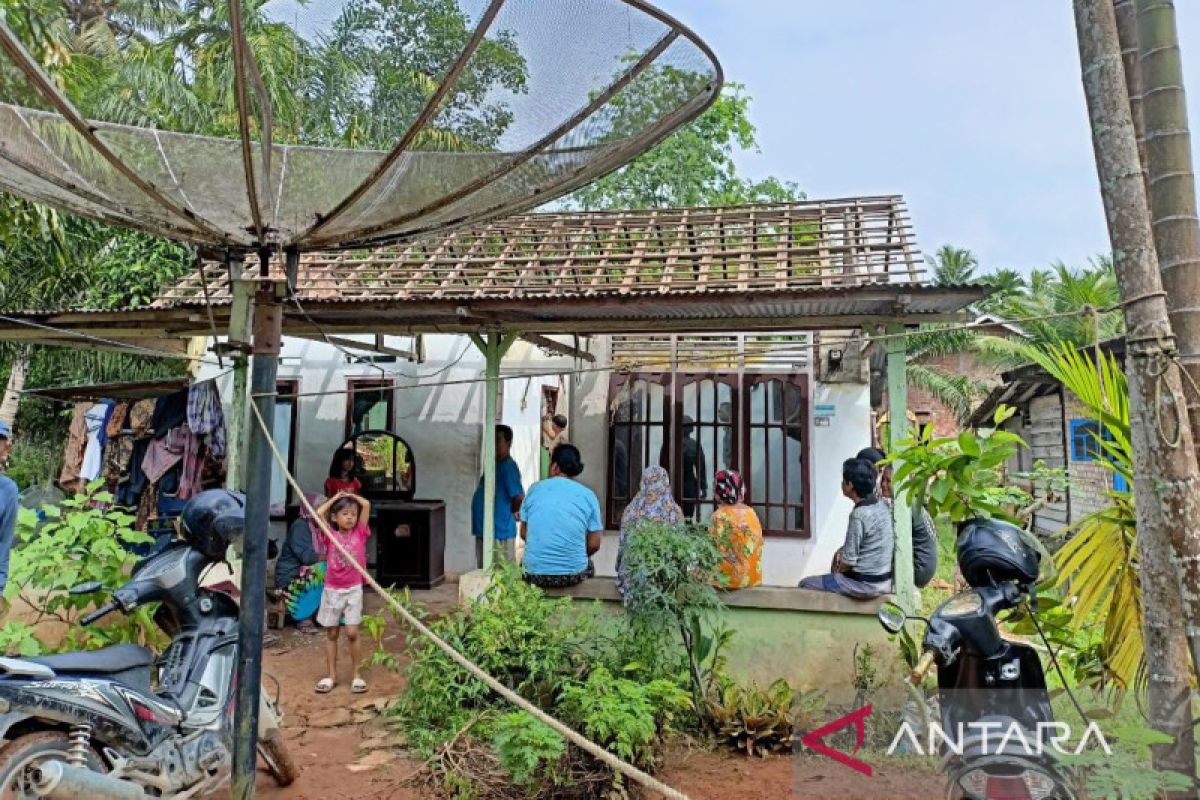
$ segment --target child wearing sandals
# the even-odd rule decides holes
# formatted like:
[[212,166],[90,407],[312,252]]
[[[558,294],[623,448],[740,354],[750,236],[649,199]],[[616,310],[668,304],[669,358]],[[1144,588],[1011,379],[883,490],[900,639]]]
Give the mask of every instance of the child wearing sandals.
[[[336,669],[338,641],[343,626],[346,633],[353,666],[352,692],[361,693],[367,691],[367,685],[359,673],[362,657],[359,629],[363,613],[363,580],[361,575],[337,548],[331,544],[328,548],[324,589],[317,617],[317,623],[326,629],[325,649],[327,673],[316,685],[317,693],[329,693],[336,684]],[[372,534],[369,527],[370,503],[364,498],[342,491],[327,500],[317,511],[318,515],[329,522],[331,531],[359,565],[366,565],[366,542]]]

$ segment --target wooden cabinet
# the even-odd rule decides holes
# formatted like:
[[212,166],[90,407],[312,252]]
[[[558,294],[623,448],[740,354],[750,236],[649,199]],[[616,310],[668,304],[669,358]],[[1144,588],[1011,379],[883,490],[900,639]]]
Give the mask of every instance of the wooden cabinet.
[[372,499],[373,512],[372,526],[376,540],[376,578],[382,585],[423,589],[433,588],[444,582],[445,524],[445,502],[440,500]]

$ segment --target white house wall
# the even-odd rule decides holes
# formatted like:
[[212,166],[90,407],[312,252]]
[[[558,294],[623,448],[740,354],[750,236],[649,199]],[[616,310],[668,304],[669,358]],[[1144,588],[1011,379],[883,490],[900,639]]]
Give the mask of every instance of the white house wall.
[[[320,492],[333,451],[344,441],[347,379],[388,377],[396,380],[395,432],[412,446],[417,463],[417,497],[444,499],[447,505],[446,571],[456,575],[474,568],[474,545],[470,530],[470,501],[479,476],[483,414],[483,356],[462,336],[427,336],[425,363],[349,364],[344,353],[325,343],[301,339],[285,339],[278,380],[298,380],[301,394],[335,392],[327,395],[299,397],[295,471],[301,486]],[[826,571],[833,555],[844,539],[845,522],[852,505],[840,493],[841,462],[870,443],[869,389],[864,384],[815,384],[810,411],[810,487],[814,533],[813,539],[767,538],[763,561],[764,582],[769,585],[794,585],[801,577]],[[558,386],[558,378],[522,378],[523,373],[576,369],[574,359],[547,356],[533,346],[518,340],[503,360],[503,375],[514,378],[505,381],[502,420],[517,427],[518,453],[528,487],[537,472],[531,452],[541,400],[540,385]],[[587,372],[566,377],[570,440],[581,449],[586,466],[581,481],[597,492],[603,506],[608,434],[608,372]],[[617,535],[611,532],[594,561],[600,575],[614,573]],[[599,338],[591,341],[591,350],[601,359],[607,351],[606,342]],[[232,380],[227,374],[219,379],[223,398],[229,398]],[[403,349],[410,340],[389,337],[387,345]],[[819,413],[829,418],[829,425],[817,426],[813,421]],[[204,366],[198,380],[217,373],[218,369]],[[520,399],[529,382],[526,410],[520,411]],[[430,385],[404,388],[418,381]]]

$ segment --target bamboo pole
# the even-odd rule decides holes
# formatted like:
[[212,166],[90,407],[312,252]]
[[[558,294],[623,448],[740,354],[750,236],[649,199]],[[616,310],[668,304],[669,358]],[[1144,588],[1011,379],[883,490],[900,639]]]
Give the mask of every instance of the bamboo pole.
[[[1153,604],[1167,589],[1156,581],[1176,580],[1181,590],[1188,642],[1195,667],[1200,641],[1194,621],[1200,606],[1200,552],[1200,501],[1196,459],[1190,427],[1186,421],[1181,372],[1173,360],[1175,344],[1158,266],[1123,69],[1113,0],[1075,0],[1074,5],[1082,78],[1091,126],[1099,181],[1127,329],[1127,362],[1138,540],[1143,582],[1143,620],[1151,672],[1157,674],[1160,664],[1150,642],[1171,626],[1170,610]],[[1175,675],[1156,674],[1164,691],[1174,690],[1175,701],[1187,717],[1190,682]],[[1165,731],[1181,745],[1190,730],[1177,728]],[[1177,726],[1180,715],[1175,713],[1167,723]]]

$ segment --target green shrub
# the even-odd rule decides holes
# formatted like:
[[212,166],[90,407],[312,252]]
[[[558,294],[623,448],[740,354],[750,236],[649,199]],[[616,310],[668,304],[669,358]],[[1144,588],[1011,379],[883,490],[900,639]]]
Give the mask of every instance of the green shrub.
[[524,711],[516,711],[499,717],[493,727],[492,744],[502,764],[518,786],[526,787],[544,778],[545,767],[557,764],[567,753],[567,745],[560,735]]
[[[109,590],[123,586],[133,565],[139,560],[126,546],[153,543],[153,538],[132,528],[135,517],[120,509],[101,507],[113,501],[110,493],[97,491],[94,484],[87,493],[63,501],[60,506],[42,507],[43,521],[35,511],[24,509],[18,514],[17,537],[11,554],[9,579],[5,592],[6,599],[19,598],[34,609],[35,617],[31,626],[11,621],[0,629],[0,651],[30,655],[53,650],[89,649],[119,642],[135,642],[153,646],[163,642],[163,636],[152,619],[157,603],[144,606],[127,615],[112,614],[103,626],[79,627],[77,619],[92,607],[98,597],[69,595],[67,589],[88,581],[98,581]],[[62,642],[47,641],[40,635],[39,623],[56,621],[68,626]]]

